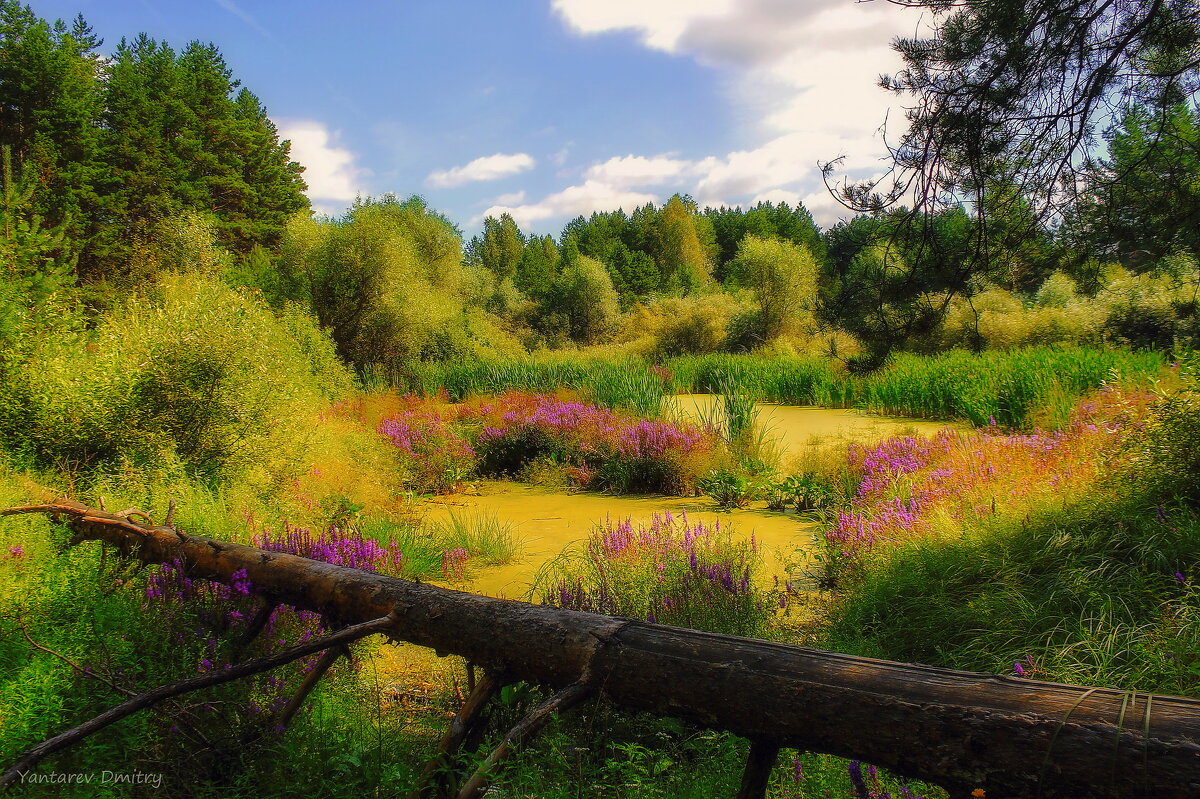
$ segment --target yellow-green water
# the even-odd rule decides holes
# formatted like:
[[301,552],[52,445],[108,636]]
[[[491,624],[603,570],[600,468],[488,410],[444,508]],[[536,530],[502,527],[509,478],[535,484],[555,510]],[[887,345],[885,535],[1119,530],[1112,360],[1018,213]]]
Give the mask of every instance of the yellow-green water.
[[[480,481],[474,493],[428,499],[423,507],[427,521],[441,521],[451,513],[461,516],[487,512],[512,525],[520,547],[517,560],[501,566],[476,572],[466,589],[490,595],[521,599],[528,591],[539,568],[570,546],[586,538],[594,525],[606,518],[648,520],[657,512],[687,513],[690,520],[731,525],[738,536],[755,536],[765,557],[765,576],[803,578],[803,568],[787,575],[786,568],[801,563],[812,550],[816,525],[806,517],[766,509],[762,501],[749,508],[727,512],[718,511],[714,502],[706,497],[614,496],[498,481]],[[762,404],[759,419],[769,438],[777,442],[782,470],[787,473],[807,457],[839,457],[849,443],[871,444],[896,435],[932,435],[944,427],[944,423],[874,416],[853,411]],[[672,400],[683,419],[703,419],[721,399],[712,395],[682,395]]]

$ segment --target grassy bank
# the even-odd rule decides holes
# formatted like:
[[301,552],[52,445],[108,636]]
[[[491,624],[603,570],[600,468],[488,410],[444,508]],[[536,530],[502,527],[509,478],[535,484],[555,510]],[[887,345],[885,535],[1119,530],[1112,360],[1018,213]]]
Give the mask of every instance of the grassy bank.
[[965,420],[977,426],[993,424],[1023,429],[1060,426],[1078,397],[1106,382],[1149,382],[1166,364],[1158,353],[1081,347],[1043,348],[975,354],[957,350],[934,356],[901,355],[879,371],[866,376],[849,375],[839,362],[823,358],[720,354],[671,358],[658,365],[639,359],[569,358],[560,355],[495,362],[416,364],[395,372],[393,384],[399,390],[431,396],[443,389],[454,403],[472,396],[513,390],[548,392],[564,388],[579,392],[587,401],[653,416],[660,411],[663,393],[721,393],[723,387],[735,386],[768,402],[860,409],[883,414],[924,418]]
[[[840,594],[821,644],[841,651],[1068,682],[1188,695],[1200,694],[1200,594],[1195,563],[1200,562],[1196,444],[1200,440],[1199,405],[1191,378],[1181,388],[1156,395],[1111,393],[1080,405],[1066,431],[1053,440],[991,434],[989,440],[960,439],[952,445],[891,454],[890,468],[878,457],[864,468],[856,499],[827,533],[831,557],[842,564]],[[973,464],[969,456],[991,448],[991,456]],[[938,494],[938,485],[953,484],[953,494]]]

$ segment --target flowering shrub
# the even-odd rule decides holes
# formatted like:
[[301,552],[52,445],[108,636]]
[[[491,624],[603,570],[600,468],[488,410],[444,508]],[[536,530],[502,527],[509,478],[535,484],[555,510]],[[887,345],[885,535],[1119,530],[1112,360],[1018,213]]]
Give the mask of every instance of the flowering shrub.
[[570,475],[585,487],[623,492],[650,491],[679,494],[694,493],[697,475],[705,472],[715,447],[715,440],[700,428],[637,418],[614,411],[551,395],[508,392],[498,397],[464,408],[459,418],[481,427],[475,441],[480,471],[485,474],[514,474],[534,460],[552,458],[571,467]]
[[398,544],[393,541],[385,545],[371,538],[364,538],[357,529],[332,527],[314,536],[307,528],[294,527],[285,522],[283,536],[274,537],[264,534],[256,537],[254,545],[266,550],[287,553],[342,566],[398,576],[404,572],[405,557]]
[[438,413],[420,405],[417,401],[409,396],[407,405],[399,415],[382,420],[377,427],[378,432],[388,438],[400,450],[410,486],[419,492],[448,493],[456,489],[473,470],[475,454],[471,447],[452,425],[441,417]]
[[947,430],[930,439],[913,436],[894,438],[871,447],[851,447],[851,466],[861,474],[858,491],[825,535],[826,543],[843,565],[877,546],[958,529],[971,519],[1017,512],[1022,514],[1065,491],[1078,491],[1096,484],[1103,475],[1116,444],[1133,428],[1151,399],[1149,394],[1126,394],[1108,388],[1078,406],[1066,426],[1058,432],[1007,433],[994,426],[969,432]]
[[739,635],[761,634],[783,600],[778,591],[763,591],[752,581],[759,557],[756,541],[736,542],[718,520],[713,526],[689,522],[686,513],[677,518],[668,512],[635,526],[630,520],[615,523],[610,519],[595,528],[582,551],[555,561],[539,579],[537,590],[545,604],[582,611],[646,619],[653,622]]

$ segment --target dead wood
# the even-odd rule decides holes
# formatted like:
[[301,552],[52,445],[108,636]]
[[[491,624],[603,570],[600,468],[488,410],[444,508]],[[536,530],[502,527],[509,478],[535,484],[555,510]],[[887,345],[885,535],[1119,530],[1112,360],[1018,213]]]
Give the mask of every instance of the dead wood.
[[451,720],[440,742],[437,754],[427,763],[412,792],[408,795],[408,799],[427,799],[443,792],[450,783],[443,772],[452,767],[454,758],[466,740],[482,725],[484,709],[504,684],[497,676],[485,670],[482,678],[475,684],[463,705]]
[[759,739],[751,742],[740,788],[735,799],[764,799],[768,785],[770,774],[777,759],[779,748],[774,742]]
[[71,729],[49,739],[26,751],[0,778],[0,790],[5,789],[29,771],[47,756],[70,746],[122,719],[165,700],[179,695],[243,678],[284,665],[312,653],[343,645],[367,636],[388,631],[394,623],[394,617],[390,615],[353,626],[332,634],[297,645],[276,654],[248,661],[220,670],[159,687],[138,695]]
[[537,734],[554,715],[569,709],[595,694],[595,688],[583,681],[566,687],[542,702],[517,723],[464,784],[457,795],[457,799],[479,799],[491,780],[498,772],[500,765],[513,753],[514,749]]
[[397,612],[392,637],[460,656],[492,672],[558,689],[576,685],[590,669],[598,693],[619,707],[674,717],[782,746],[842,756],[880,765],[902,776],[937,783],[962,796],[979,787],[992,797],[1192,797],[1200,795],[1200,701],[1181,697],[1136,695],[1108,688],[1090,688],[878,660],[474,595],[193,535],[182,539],[171,527],[145,525],[66,501],[3,512],[59,514],[79,538],[105,540],[147,563],[183,562],[190,576],[229,583],[234,572],[244,569],[256,592],[267,599],[324,614],[329,625],[354,624]]

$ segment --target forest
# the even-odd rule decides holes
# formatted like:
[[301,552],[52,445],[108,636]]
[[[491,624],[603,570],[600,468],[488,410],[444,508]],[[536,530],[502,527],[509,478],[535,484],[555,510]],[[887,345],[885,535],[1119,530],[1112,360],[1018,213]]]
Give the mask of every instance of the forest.
[[[154,547],[82,529],[90,519],[249,547],[404,581],[564,610],[896,662],[1113,690],[1121,712],[1108,726],[1151,740],[1151,722],[1178,698],[1200,701],[1200,319],[1200,106],[1195,99],[1200,10],[1193,1],[1125,5],[1100,2],[925,3],[942,21],[934,42],[898,41],[909,68],[889,88],[920,97],[895,165],[907,182],[842,185],[845,219],[822,229],[802,204],[700,207],[690,195],[572,218],[556,236],[524,231],[509,213],[486,217],[473,235],[418,194],[361,196],[337,216],[312,211],[304,174],[259,98],[239,81],[215,44],[162,42],[137,32],[107,48],[84,19],[48,21],[17,0],[0,0],[0,508],[79,503],[93,515],[22,513],[0,519],[0,764],[6,771],[37,745],[153,688],[325,644],[276,668],[177,696],[85,737],[6,781],[19,796],[831,797],[1002,797],[1016,783],[980,772],[977,783],[801,747],[771,748],[756,794],[745,786],[759,747],[725,726],[600,696],[539,722],[527,741],[509,738],[563,686],[503,676],[442,645],[325,638],[349,624],[241,572],[205,565],[200,554],[137,558]],[[1028,24],[1046,45],[1087,40],[1086,58],[1122,53],[1136,69],[1088,71],[1087,99],[1112,111],[1091,139],[1037,129],[1050,102],[1013,91],[1056,67],[1021,38]],[[437,749],[447,723],[460,724],[485,684],[487,708],[458,751]],[[1141,796],[1110,743],[1112,777],[1097,778],[1094,796]],[[1059,734],[1051,725],[1045,747],[1029,752],[1033,797]],[[995,66],[995,47],[1012,56],[991,83],[967,80]],[[1044,179],[1045,164],[1070,164],[1070,178]],[[489,792],[454,793],[481,774]],[[103,784],[68,776],[122,774]],[[862,739],[907,733],[862,729]]]

